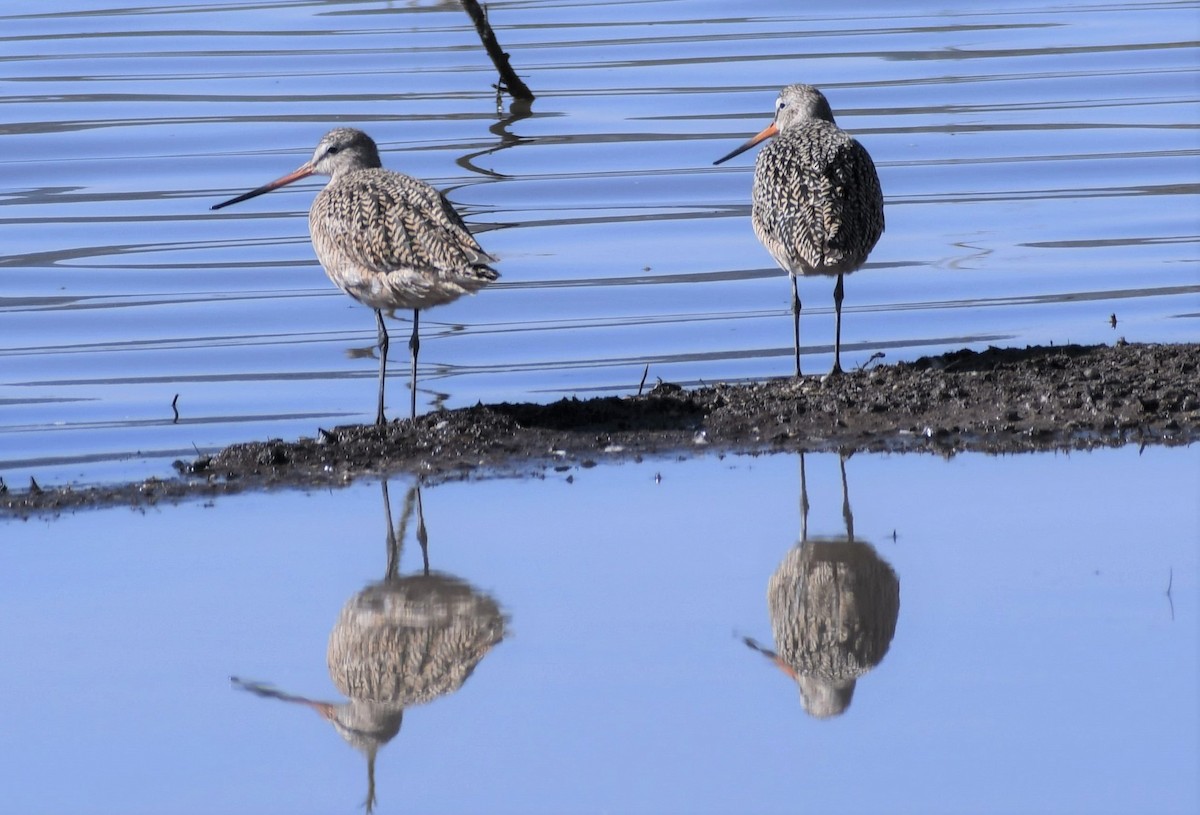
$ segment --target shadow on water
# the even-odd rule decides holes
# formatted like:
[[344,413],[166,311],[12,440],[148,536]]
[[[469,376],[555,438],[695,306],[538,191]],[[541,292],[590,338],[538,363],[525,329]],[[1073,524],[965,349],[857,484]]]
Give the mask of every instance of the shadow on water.
[[855,538],[853,516],[849,501],[844,454],[839,456],[845,535],[808,538],[808,500],[804,456],[800,453],[801,515],[800,541],[787,554],[768,582],[768,607],[775,645],[773,652],[748,637],[743,640],[797,682],[805,711],[815,718],[824,719],[842,715],[850,705],[858,679],[877,666],[888,652],[897,624],[899,612],[899,581],[894,571],[870,543]]
[[[346,602],[328,639],[327,664],[331,680],[348,701],[338,703],[321,701],[284,692],[264,683],[231,677],[234,686],[260,696],[308,706],[322,715],[347,742],[366,756],[368,779],[366,810],[372,812],[376,801],[375,766],[377,751],[399,734],[405,709],[457,692],[486,654],[506,636],[507,619],[496,600],[458,577],[430,570],[427,533],[422,509],[419,483],[408,489],[397,528],[393,526],[387,480],[382,482],[384,508],[387,519],[387,566],[384,580],[366,586]],[[416,536],[422,555],[421,571],[401,576],[399,569],[407,527],[416,511]]]

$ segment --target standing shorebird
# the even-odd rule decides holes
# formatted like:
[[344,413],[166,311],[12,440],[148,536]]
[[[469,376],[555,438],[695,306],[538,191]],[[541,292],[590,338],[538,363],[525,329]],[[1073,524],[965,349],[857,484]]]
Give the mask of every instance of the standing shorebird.
[[489,264],[497,259],[483,251],[451,204],[438,191],[422,181],[382,168],[376,142],[357,129],[335,128],[322,137],[311,159],[289,174],[249,192],[213,206],[214,210],[238,203],[314,174],[330,176],[330,181],[316,197],[308,214],[312,245],[326,274],[342,291],[375,311],[380,353],[377,424],[384,424],[384,390],[389,339],[382,315],[402,308],[413,310],[413,328],[409,344],[412,359],[410,416],[416,417],[417,362],[419,347],[418,322],[420,310],[451,302],[466,293],[473,293],[500,276]]
[[757,156],[752,195],[752,225],[758,238],[791,279],[796,376],[800,375],[799,321],[801,306],[797,283],[798,275],[837,275],[834,296],[836,319],[834,363],[830,374],[840,374],[841,309],[844,291],[843,276],[860,268],[884,231],[883,196],[874,163],[864,147],[836,125],[829,103],[817,88],[802,83],[785,86],[778,99],[773,123],[714,164],[719,164],[778,134]]

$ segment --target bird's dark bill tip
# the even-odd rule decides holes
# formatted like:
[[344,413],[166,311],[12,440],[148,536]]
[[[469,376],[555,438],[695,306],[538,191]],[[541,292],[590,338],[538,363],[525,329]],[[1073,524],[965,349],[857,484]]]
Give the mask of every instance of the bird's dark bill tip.
[[310,162],[306,163],[296,170],[269,183],[235,197],[211,206],[210,210],[217,210],[258,196],[311,175],[315,172]]
[[745,147],[739,147],[722,157],[713,162],[713,166],[719,165],[732,158],[744,151]]
[[211,206],[210,210],[218,210],[234,204],[242,202],[251,198],[269,191],[270,187],[266,188],[259,188],[246,193],[241,194],[232,198]]
[[723,157],[713,162],[713,166],[718,165],[748,150],[763,141],[777,134],[779,131],[776,125],[773,123],[764,128],[760,133],[752,137]]
[[742,144],[724,156],[713,162],[713,166],[718,165],[748,150],[758,143],[759,139],[755,137]]

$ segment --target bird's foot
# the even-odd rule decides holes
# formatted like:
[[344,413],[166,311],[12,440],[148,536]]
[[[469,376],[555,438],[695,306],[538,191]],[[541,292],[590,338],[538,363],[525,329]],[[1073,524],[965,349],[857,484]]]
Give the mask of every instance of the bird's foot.
[[835,364],[828,374],[824,375],[821,380],[823,383],[840,378],[844,373],[840,365]]

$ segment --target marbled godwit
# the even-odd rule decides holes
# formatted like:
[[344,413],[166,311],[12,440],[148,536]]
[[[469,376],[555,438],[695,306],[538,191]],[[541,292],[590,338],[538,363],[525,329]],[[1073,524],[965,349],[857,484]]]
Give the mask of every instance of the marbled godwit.
[[834,364],[830,374],[840,374],[840,341],[844,275],[860,268],[884,231],[883,197],[878,176],[870,155],[854,138],[836,126],[829,103],[817,88],[800,83],[784,87],[777,101],[773,124],[713,164],[719,164],[777,134],[779,138],[761,150],[757,157],[752,196],[752,225],[758,238],[791,279],[796,376],[800,375],[799,321],[801,306],[797,284],[797,275],[837,275],[834,298],[836,316]]
[[488,264],[497,260],[482,250],[450,203],[438,191],[422,181],[382,168],[376,143],[362,131],[336,127],[321,139],[312,157],[293,172],[249,192],[213,206],[214,210],[249,199],[314,174],[332,177],[315,199],[309,213],[310,236],[317,256],[328,276],[341,290],[375,311],[380,353],[377,424],[384,424],[384,389],[389,339],[382,313],[404,308],[413,310],[413,328],[409,344],[412,359],[410,415],[415,419],[417,367],[419,346],[418,321],[420,310],[451,302],[466,293],[473,293],[500,276]]

